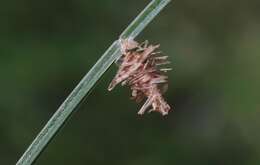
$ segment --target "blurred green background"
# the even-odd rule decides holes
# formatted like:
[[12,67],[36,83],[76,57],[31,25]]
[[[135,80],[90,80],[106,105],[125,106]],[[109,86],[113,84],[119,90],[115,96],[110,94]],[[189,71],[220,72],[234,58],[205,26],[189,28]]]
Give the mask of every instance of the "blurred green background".
[[[138,39],[140,41],[147,39],[152,43],[160,43],[164,53],[170,56],[172,63],[173,71],[169,73],[170,81],[169,89],[165,97],[174,109],[166,118],[157,113],[147,114],[141,117],[136,114],[141,106],[128,99],[130,95],[129,89],[117,87],[114,91],[108,93],[107,88],[117,69],[114,65],[102,78],[91,94],[39,158],[35,164],[40,165],[58,164],[67,165],[75,164],[80,165],[84,164],[101,165],[105,164],[118,165],[174,165],[260,165],[260,135],[259,128],[260,104],[259,100],[260,80],[260,0],[241,1],[219,0],[212,1],[202,0],[185,0],[172,3],[149,25]],[[0,2],[0,159],[0,165],[14,164],[55,111],[71,91],[111,43],[144,7],[148,4],[150,0],[44,0],[9,0]]]

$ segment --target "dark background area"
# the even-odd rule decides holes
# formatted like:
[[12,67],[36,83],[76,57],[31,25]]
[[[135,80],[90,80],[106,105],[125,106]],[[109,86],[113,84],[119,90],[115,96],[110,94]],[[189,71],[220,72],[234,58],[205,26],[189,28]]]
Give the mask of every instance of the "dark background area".
[[[147,39],[152,43],[160,43],[162,51],[169,56],[172,62],[173,71],[169,73],[170,82],[168,91],[165,96],[174,110],[166,118],[157,113],[147,114],[141,117],[136,114],[141,106],[129,100],[130,93],[128,89],[118,87],[110,93],[106,88],[116,72],[115,64],[105,75],[82,105],[39,158],[35,164],[39,165],[56,164],[68,165],[72,164],[113,165],[174,165],[260,165],[260,135],[259,128],[260,104],[259,100],[260,80],[260,4],[259,0],[238,1],[224,0],[211,1],[203,0],[179,0],[169,5],[145,30],[138,38],[139,42]],[[150,0],[44,0],[9,0],[0,2],[0,159],[0,165],[16,164],[15,163],[55,111],[71,91],[106,49],[145,6]]]

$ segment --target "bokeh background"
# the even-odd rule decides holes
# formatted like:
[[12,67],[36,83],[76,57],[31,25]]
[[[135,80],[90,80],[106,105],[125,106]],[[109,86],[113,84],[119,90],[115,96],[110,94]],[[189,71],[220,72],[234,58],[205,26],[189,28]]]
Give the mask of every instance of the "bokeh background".
[[[90,164],[95,165],[109,164],[114,165],[171,165],[175,164],[186,165],[260,165],[260,122],[259,118],[260,112],[259,92],[260,88],[260,0],[237,1],[229,0],[181,0],[170,4],[145,30],[137,39],[141,41],[147,39],[152,43],[160,43],[164,53],[170,56],[172,63],[173,71],[169,73],[170,81],[169,89],[165,96],[168,101],[175,110],[166,117],[153,113],[140,117],[136,114],[141,106],[129,100],[130,93],[128,89],[119,87],[110,93],[106,90],[109,83],[116,71],[115,65],[104,75],[99,83],[77,111],[40,157],[35,164],[40,165],[69,165],[73,164],[80,165]],[[14,164],[55,111],[71,91],[106,49],[119,35],[122,31],[145,6],[149,0],[23,0],[0,1],[0,148],[0,165]]]

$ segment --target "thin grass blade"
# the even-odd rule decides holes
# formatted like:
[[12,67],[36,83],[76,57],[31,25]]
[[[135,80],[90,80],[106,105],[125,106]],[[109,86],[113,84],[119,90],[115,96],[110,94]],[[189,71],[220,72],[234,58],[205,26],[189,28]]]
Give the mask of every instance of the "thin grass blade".
[[[45,126],[40,132],[35,139],[22,156],[19,160],[16,165],[29,165],[33,163],[51,140],[64,124],[65,122],[76,109],[85,96],[89,93],[91,89],[101,77],[104,73],[112,64],[115,60],[119,58],[121,54],[120,49],[119,41],[115,41],[107,50],[91,69],[84,77],[76,87],[59,108],[54,114]],[[124,39],[129,37],[134,38],[150,23],[153,19],[171,0],[153,0],[139,15],[127,28],[119,37]]]

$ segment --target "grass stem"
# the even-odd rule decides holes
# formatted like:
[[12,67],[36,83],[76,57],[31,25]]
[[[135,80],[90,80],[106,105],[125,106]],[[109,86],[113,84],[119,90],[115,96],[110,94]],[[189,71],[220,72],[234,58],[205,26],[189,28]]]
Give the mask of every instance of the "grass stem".
[[[51,140],[64,124],[65,122],[76,109],[85,96],[89,93],[91,89],[101,77],[104,73],[112,64],[115,60],[119,58],[121,54],[119,46],[119,41],[117,40],[111,45],[103,55],[96,63],[92,68],[84,77],[75,88],[72,92],[58,109],[40,132],[35,139],[22,156],[16,164],[17,165],[30,165],[38,158],[40,154]],[[139,15],[126,29],[120,36],[120,38],[135,38],[153,19],[171,0],[152,0],[150,3]]]

